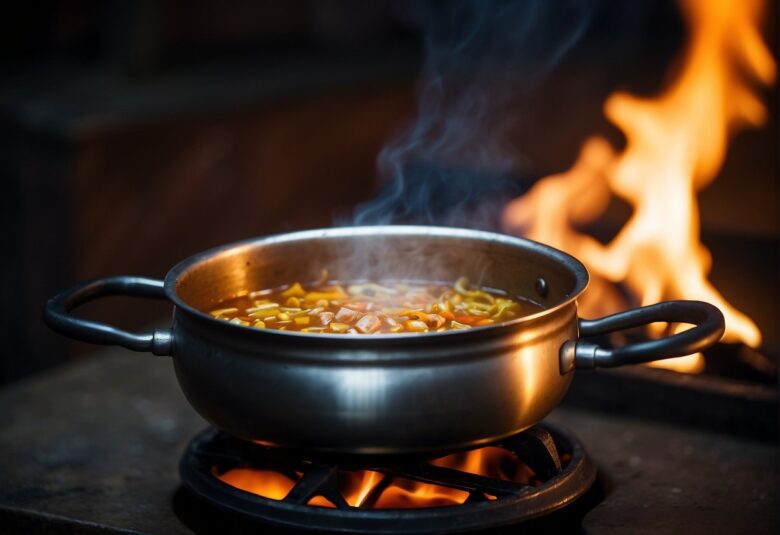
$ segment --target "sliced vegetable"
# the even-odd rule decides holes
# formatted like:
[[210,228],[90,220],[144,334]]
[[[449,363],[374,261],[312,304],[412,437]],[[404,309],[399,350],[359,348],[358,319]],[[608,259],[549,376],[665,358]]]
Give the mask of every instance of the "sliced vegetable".
[[255,304],[255,306],[247,308],[246,311],[250,315],[255,312],[272,309],[276,309],[279,305],[277,303],[269,302],[264,302],[266,303]]
[[381,321],[374,315],[370,314],[366,314],[356,322],[355,327],[362,333],[371,333],[375,332],[379,330],[381,326]]
[[229,314],[238,313],[239,309],[235,307],[226,307],[228,308],[223,308],[214,310],[210,312],[211,315],[215,317],[220,317]]
[[272,316],[276,316],[280,314],[280,309],[271,307],[273,308],[266,308],[258,310],[254,309],[255,310],[248,314],[249,317],[257,319],[258,318],[269,318]]
[[407,320],[405,324],[406,329],[413,332],[423,332],[428,331],[428,326],[424,321],[418,320]]
[[302,297],[306,295],[305,291],[299,282],[296,282],[280,294],[282,298],[297,297]]
[[346,323],[353,323],[358,319],[360,314],[356,311],[345,307],[341,307],[338,311],[335,316],[335,320],[339,322]]

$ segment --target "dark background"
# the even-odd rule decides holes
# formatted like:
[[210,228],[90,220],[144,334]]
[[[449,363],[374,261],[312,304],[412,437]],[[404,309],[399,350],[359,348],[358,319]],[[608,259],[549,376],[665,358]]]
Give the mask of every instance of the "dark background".
[[[0,385],[83,354],[87,346],[67,343],[42,325],[41,310],[45,300],[65,286],[84,279],[117,274],[136,274],[161,278],[172,265],[187,256],[214,245],[273,232],[330,225],[376,191],[375,158],[384,142],[414,117],[414,89],[422,59],[419,2],[325,0],[315,1],[61,1],[4,5],[0,59],[0,170],[3,178],[0,223],[4,258],[1,275]],[[621,136],[604,118],[601,107],[606,96],[618,88],[649,95],[661,89],[686,34],[674,1],[646,0],[628,3],[603,0],[583,39],[536,89],[529,90],[511,111],[518,117],[514,140],[527,165],[517,179],[525,189],[537,178],[570,167],[584,138],[599,132],[620,146]],[[766,338],[766,353],[777,355],[778,250],[777,99],[773,89],[765,94],[771,118],[766,128],[742,132],[732,142],[721,176],[700,196],[704,239],[714,255],[713,279],[732,303],[756,318]],[[85,314],[133,329],[164,321],[171,308],[165,304],[113,299],[85,307]],[[603,224],[607,232],[627,217],[626,207],[615,202]],[[774,3],[765,20],[766,35],[776,55]]]

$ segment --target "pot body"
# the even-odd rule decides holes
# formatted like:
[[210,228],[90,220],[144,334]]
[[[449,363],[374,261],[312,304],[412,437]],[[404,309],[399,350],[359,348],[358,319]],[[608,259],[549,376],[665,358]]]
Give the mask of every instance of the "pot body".
[[560,402],[567,389],[574,373],[561,374],[557,352],[564,342],[578,337],[574,304],[556,313],[503,334],[482,333],[476,338],[434,344],[410,343],[379,349],[368,347],[326,347],[289,340],[243,343],[226,333],[177,312],[174,330],[173,356],[179,383],[191,405],[208,421],[232,434],[272,445],[347,453],[378,454],[452,450],[489,442],[529,427],[541,419]]
[[[578,338],[575,297],[584,289],[588,275],[579,263],[559,251],[524,240],[473,231],[424,227],[382,227],[383,232],[356,228],[291,234],[218,249],[188,260],[173,269],[164,282],[166,291],[175,304],[172,353],[180,385],[192,406],[212,424],[236,436],[272,445],[353,454],[399,454],[455,450],[487,443],[532,426],[558,404],[568,388],[573,374],[560,371],[559,351],[564,342]],[[363,336],[316,335],[253,329],[214,319],[202,312],[226,297],[253,289],[301,280],[314,280],[323,266],[337,279],[386,278],[449,280],[465,275],[478,284],[499,288],[540,301],[546,310],[532,316],[500,325],[468,330],[426,334]]]
[[[193,407],[215,426],[239,437],[277,446],[351,454],[406,454],[451,451],[492,442],[533,425],[558,404],[568,388],[575,368],[611,367],[685,355],[704,350],[721,339],[726,323],[717,307],[698,301],[667,301],[592,320],[577,319],[576,300],[587,285],[588,273],[579,261],[549,246],[514,237],[470,230],[438,227],[381,226],[340,228],[284,234],[228,245],[195,256],[174,267],[162,281],[132,276],[116,276],[84,282],[61,292],[47,302],[43,316],[51,328],[78,340],[173,356],[180,385]],[[263,288],[319,280],[324,267],[332,280],[395,280],[452,281],[464,275],[479,286],[497,288],[541,304],[541,311],[500,324],[448,332],[365,335],[314,334],[252,328],[216,319],[207,314],[224,300]],[[128,295],[169,299],[175,306],[173,328],[138,334],[70,314],[80,304],[109,295]],[[693,324],[693,328],[665,337],[608,349],[577,338],[595,336],[657,322]]]

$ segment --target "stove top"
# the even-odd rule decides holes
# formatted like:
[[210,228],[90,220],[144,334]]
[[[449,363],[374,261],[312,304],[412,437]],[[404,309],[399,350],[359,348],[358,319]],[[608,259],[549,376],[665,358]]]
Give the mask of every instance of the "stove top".
[[[516,524],[565,508],[588,491],[595,480],[595,469],[576,437],[558,426],[542,424],[489,446],[430,458],[393,458],[320,455],[269,448],[237,439],[211,428],[199,434],[187,447],[179,467],[184,487],[204,502],[262,527],[268,525],[300,529],[344,533],[424,534],[465,532]],[[189,524],[196,531],[203,526],[203,515]],[[566,514],[572,523],[582,518],[577,515]]]
[[[178,388],[170,359],[146,358],[117,348],[0,390],[0,410],[3,415],[0,436],[0,524],[8,533],[69,533],[80,532],[164,534],[259,531],[255,524],[206,503],[183,485],[177,466],[189,443],[207,424],[193,412]],[[569,407],[565,403],[544,421],[554,437],[559,425],[569,429],[574,441],[584,445],[599,475],[591,489],[558,511],[525,523],[506,526],[503,532],[667,533],[776,533],[778,529],[776,443]],[[588,381],[588,373],[579,373],[576,381]]]

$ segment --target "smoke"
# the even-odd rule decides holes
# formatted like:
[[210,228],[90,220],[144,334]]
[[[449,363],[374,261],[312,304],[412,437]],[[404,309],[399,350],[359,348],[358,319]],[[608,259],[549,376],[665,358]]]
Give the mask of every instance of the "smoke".
[[419,11],[414,16],[423,28],[424,61],[419,85],[417,116],[408,127],[382,149],[378,157],[377,167],[382,186],[376,198],[357,207],[352,222],[358,224],[416,223],[490,228],[494,227],[503,202],[520,194],[517,177],[523,166],[508,134],[511,126],[521,119],[508,112],[513,102],[538,85],[580,39],[587,28],[594,8],[593,0],[458,0],[438,2],[409,3]]

